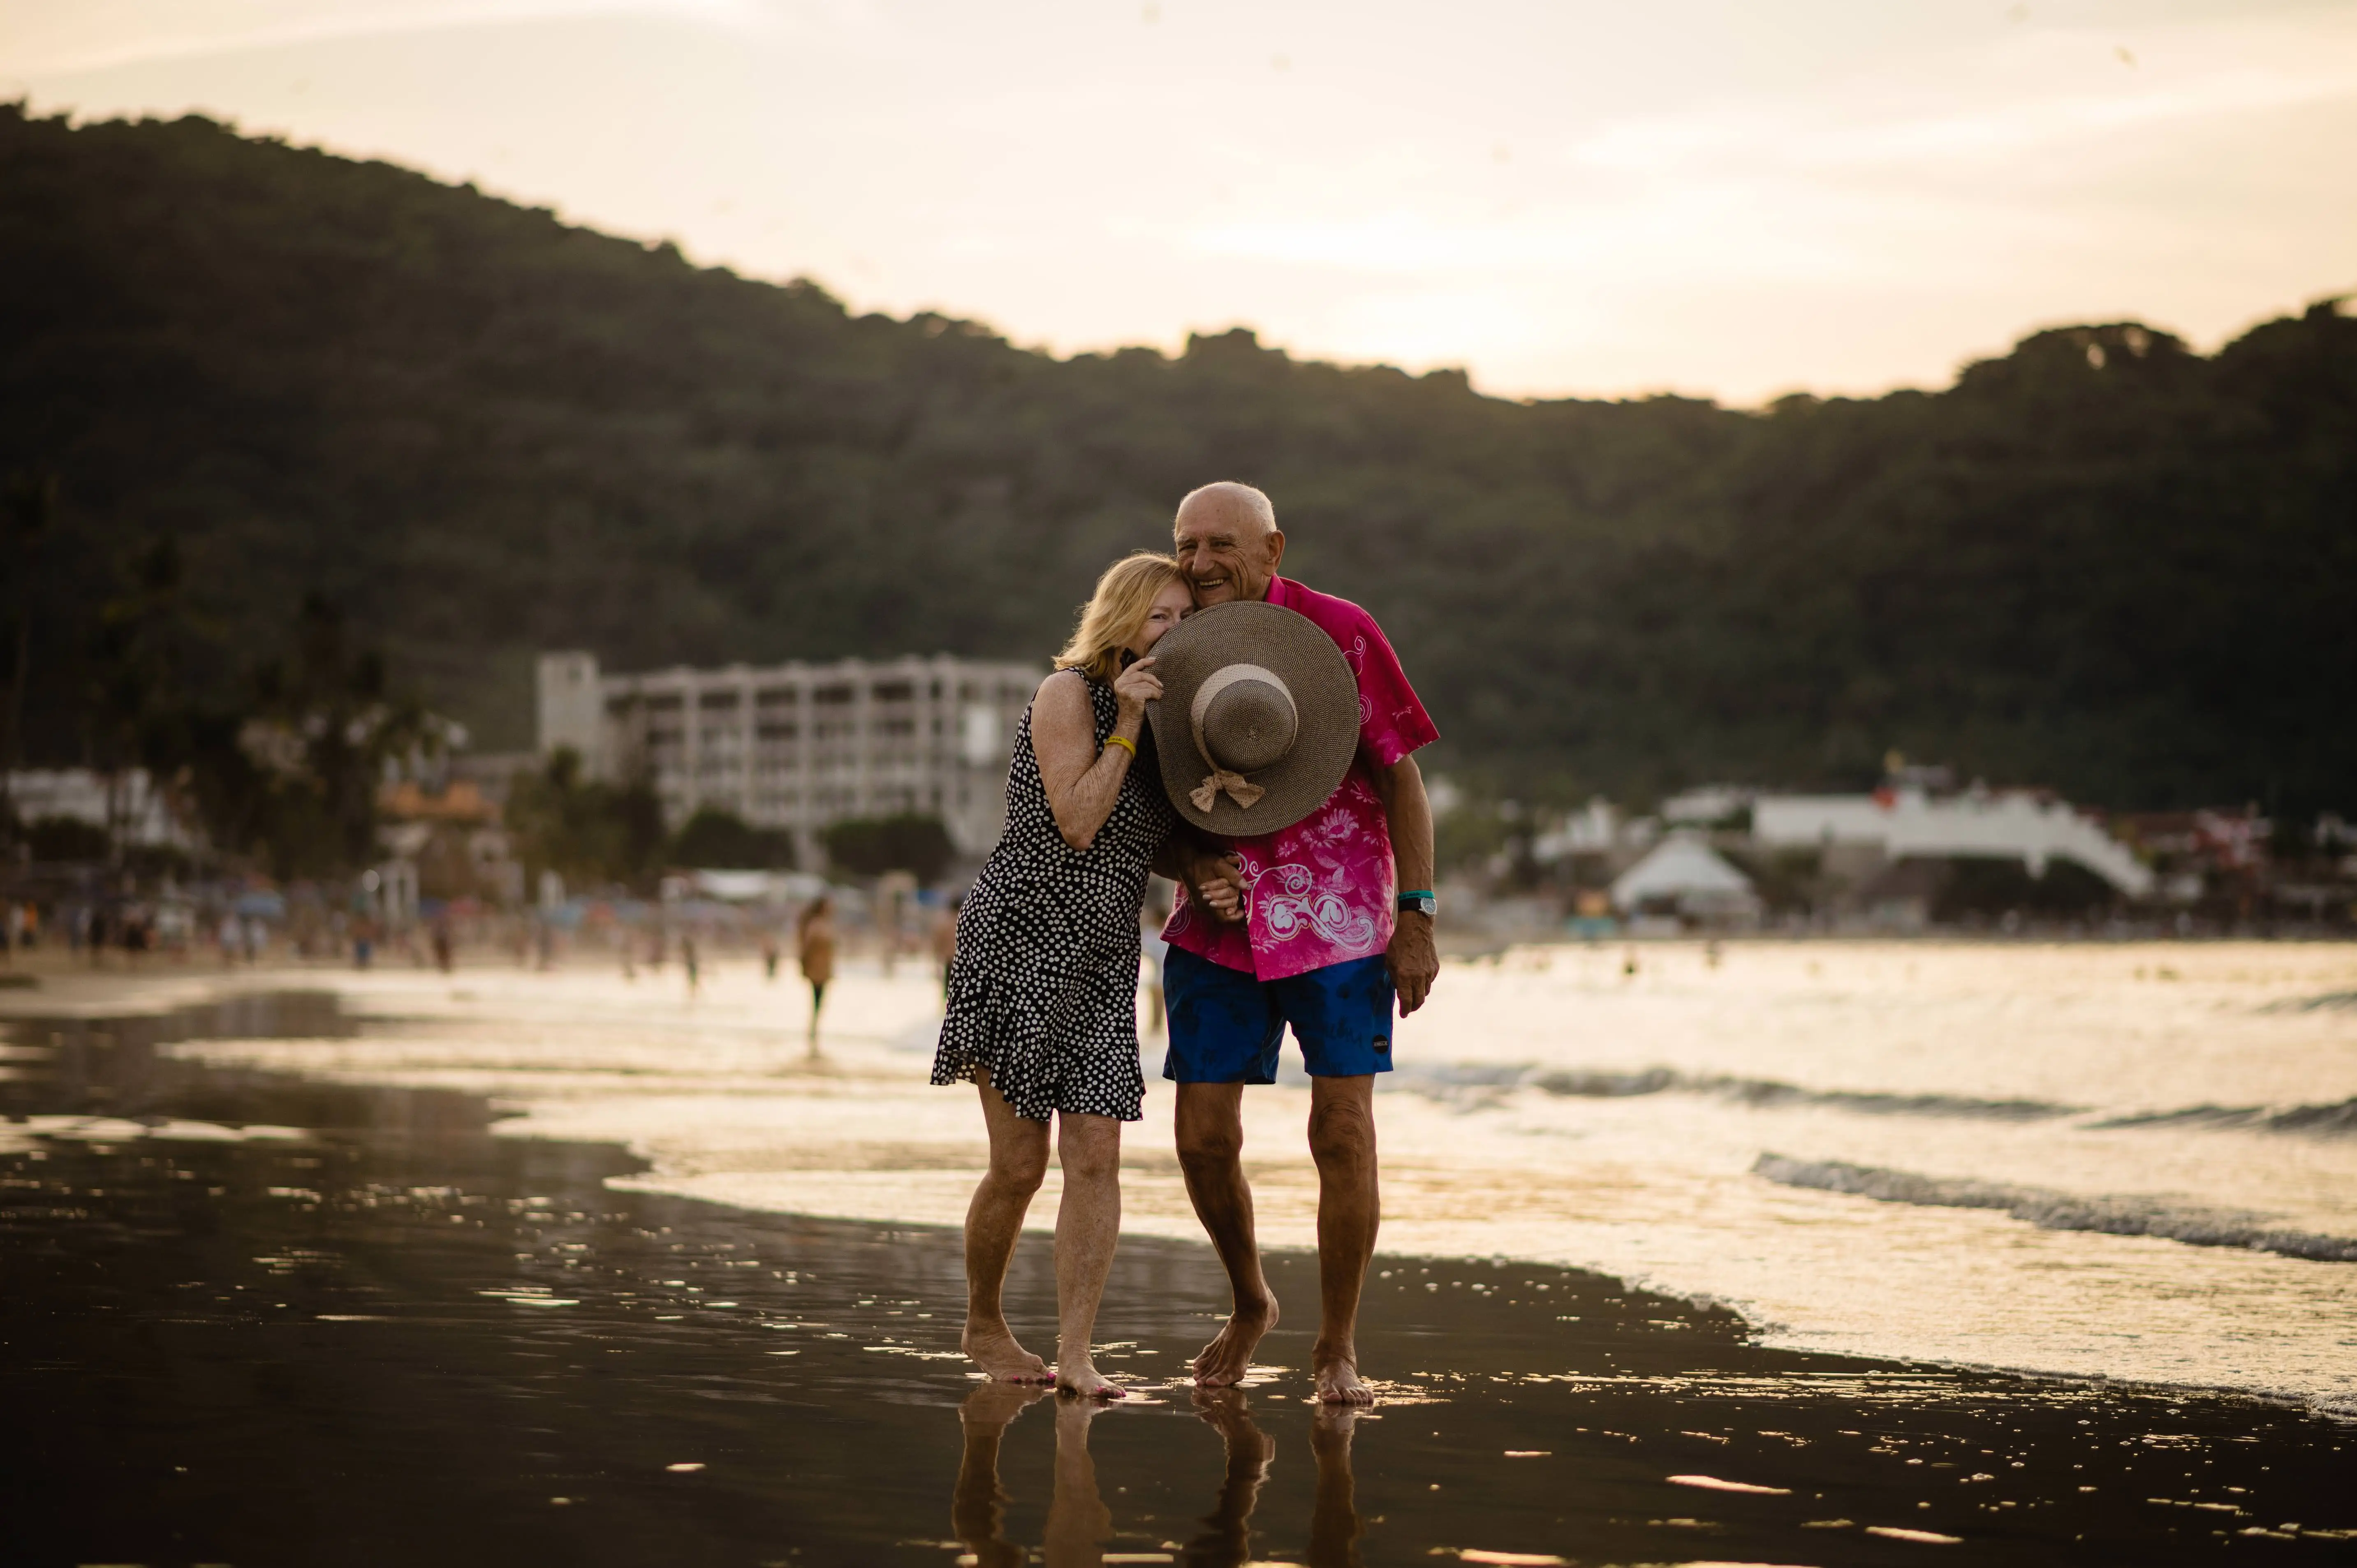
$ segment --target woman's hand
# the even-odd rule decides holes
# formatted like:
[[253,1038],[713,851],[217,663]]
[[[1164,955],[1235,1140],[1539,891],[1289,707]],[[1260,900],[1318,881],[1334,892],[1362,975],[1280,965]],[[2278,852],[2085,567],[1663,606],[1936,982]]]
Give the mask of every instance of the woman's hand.
[[1200,902],[1222,923],[1238,923],[1244,918],[1243,889],[1240,857],[1232,853],[1213,853],[1200,854],[1191,860],[1189,880]]
[[1135,660],[1114,680],[1113,689],[1117,703],[1117,725],[1125,720],[1142,720],[1146,704],[1161,697],[1163,689],[1160,678],[1150,670],[1156,660],[1147,655]]

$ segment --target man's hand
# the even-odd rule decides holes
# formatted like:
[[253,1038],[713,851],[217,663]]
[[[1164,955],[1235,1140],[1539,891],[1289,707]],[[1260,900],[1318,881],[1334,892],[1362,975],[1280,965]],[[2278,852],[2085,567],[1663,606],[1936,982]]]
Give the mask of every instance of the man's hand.
[[1434,936],[1434,920],[1421,912],[1408,911],[1399,914],[1395,931],[1386,951],[1385,961],[1397,993],[1400,1015],[1404,1017],[1416,1011],[1426,1001],[1439,969]]
[[[1372,769],[1377,790],[1383,801],[1393,847],[1397,885],[1400,889],[1430,890],[1434,886],[1434,832],[1429,801],[1417,764],[1410,755],[1387,768]],[[1415,911],[1401,911],[1385,956],[1404,1017],[1418,1009],[1427,998],[1437,975],[1438,965],[1432,917]]]
[[1189,857],[1188,883],[1196,898],[1222,922],[1236,923],[1244,919],[1243,886],[1239,857],[1232,853],[1199,854]]

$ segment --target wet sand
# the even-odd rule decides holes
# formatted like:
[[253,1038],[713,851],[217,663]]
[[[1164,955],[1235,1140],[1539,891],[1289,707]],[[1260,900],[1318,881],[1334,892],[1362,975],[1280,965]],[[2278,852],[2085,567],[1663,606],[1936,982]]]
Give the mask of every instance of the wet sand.
[[[1363,1346],[1385,1402],[1351,1424],[1324,1419],[1305,1402],[1313,1264],[1297,1252],[1273,1259],[1273,1280],[1297,1317],[1269,1339],[1254,1386],[1204,1405],[1177,1377],[1223,1305],[1207,1249],[1125,1236],[1103,1319],[1103,1363],[1136,1397],[1099,1413],[976,1391],[954,1348],[963,1292],[955,1233],[942,1228],[806,1219],[630,1188],[644,1163],[610,1142],[498,1136],[490,1101],[449,1085],[368,1086],[160,1054],[158,1043],[193,1034],[366,1040],[330,997],[259,998],[171,1017],[27,1022],[0,1130],[0,1474],[13,1560],[34,1563],[713,1563],[1078,1562],[1651,1563],[2162,1562],[2227,1555],[2341,1562],[2357,1551],[2349,1427],[2277,1404],[2084,1381],[2023,1379],[1767,1348],[1732,1314],[1535,1264],[1384,1256],[1368,1298]],[[1051,1284],[1044,1242],[1028,1240],[1009,1291],[1015,1321],[1045,1337]]]
[[[1433,1004],[1400,1026],[1395,1070],[1378,1079],[1387,1249],[1589,1268],[1669,1295],[1710,1298],[1743,1314],[1765,1344],[1883,1359],[2263,1393],[2357,1418],[2357,947],[2342,944],[1822,942],[1533,949],[1446,969]],[[958,1224],[984,1161],[972,1093],[927,1086],[939,997],[920,968],[848,964],[830,993],[824,1058],[803,1058],[800,986],[767,983],[745,962],[711,962],[693,1000],[676,976],[590,969],[322,974],[363,1028],[355,1038],[190,1040],[179,1049],[212,1065],[490,1097],[508,1136],[622,1144],[648,1164],[630,1186],[750,1208],[884,1222]],[[1277,1083],[1245,1097],[1245,1152],[1265,1242],[1312,1246],[1317,1184],[1302,1141],[1308,1090],[1290,1056]],[[1146,1121],[1124,1138],[1125,1233],[1191,1241],[1200,1236],[1170,1147],[1171,1093],[1149,1065]],[[1033,1219],[1053,1215],[1054,1175]]]

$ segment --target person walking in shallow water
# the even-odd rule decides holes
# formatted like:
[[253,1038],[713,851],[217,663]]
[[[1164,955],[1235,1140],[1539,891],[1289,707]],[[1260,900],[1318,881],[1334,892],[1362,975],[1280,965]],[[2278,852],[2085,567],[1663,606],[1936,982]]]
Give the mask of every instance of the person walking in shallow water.
[[1140,759],[1146,704],[1162,693],[1149,650],[1192,607],[1189,590],[1172,558],[1140,553],[1109,568],[1019,726],[1008,778],[1006,828],[958,918],[933,1083],[976,1083],[990,1141],[990,1165],[971,1202],[964,1232],[969,1304],[962,1347],[985,1373],[1000,1381],[1047,1380],[1047,1364],[1020,1346],[1003,1316],[1002,1286],[1026,1211],[1046,1174],[1049,1119],[1055,1119],[1064,1185],[1054,1244],[1060,1326],[1054,1381],[1084,1397],[1123,1397],[1094,1368],[1089,1341],[1118,1235],[1120,1124],[1143,1117],[1135,1006],[1140,956],[1138,919],[1151,863],[1174,821],[1152,763]]
[[826,988],[834,977],[836,938],[830,897],[822,895],[803,910],[797,924],[798,961],[812,992],[812,1003],[807,1042],[808,1056],[818,1057],[820,1021]]

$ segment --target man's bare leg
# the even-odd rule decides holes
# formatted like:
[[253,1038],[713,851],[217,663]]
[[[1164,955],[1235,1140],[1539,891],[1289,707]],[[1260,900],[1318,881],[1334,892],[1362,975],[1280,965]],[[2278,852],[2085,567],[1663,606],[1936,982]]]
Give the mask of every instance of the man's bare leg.
[[1354,1327],[1365,1275],[1373,1252],[1381,1216],[1372,1075],[1313,1078],[1308,1137],[1320,1184],[1318,1232],[1321,1320],[1312,1356],[1317,1398],[1327,1403],[1368,1404],[1374,1397],[1358,1373]]
[[1060,1113],[1058,1145],[1064,1183],[1056,1229],[1055,1256],[1060,1326],[1055,1379],[1058,1387],[1091,1398],[1117,1399],[1126,1392],[1103,1377],[1093,1366],[1091,1345],[1093,1325],[1117,1242],[1121,1213],[1120,1174],[1121,1122],[1109,1116]]
[[1252,1195],[1241,1167],[1243,1084],[1180,1083],[1178,1088],[1175,1120],[1177,1148],[1190,1200],[1229,1277],[1233,1305],[1227,1324],[1191,1362],[1196,1382],[1202,1387],[1230,1387],[1243,1379],[1260,1338],[1278,1322],[1278,1305],[1266,1282],[1257,1250]]
[[1005,1320],[1002,1303],[1003,1284],[1028,1205],[1044,1178],[1048,1151],[1048,1126],[1019,1116],[991,1083],[985,1069],[976,1075],[990,1140],[990,1165],[970,1204],[963,1237],[970,1303],[961,1348],[994,1380],[1015,1382],[1051,1381],[1045,1361],[1018,1345]]

